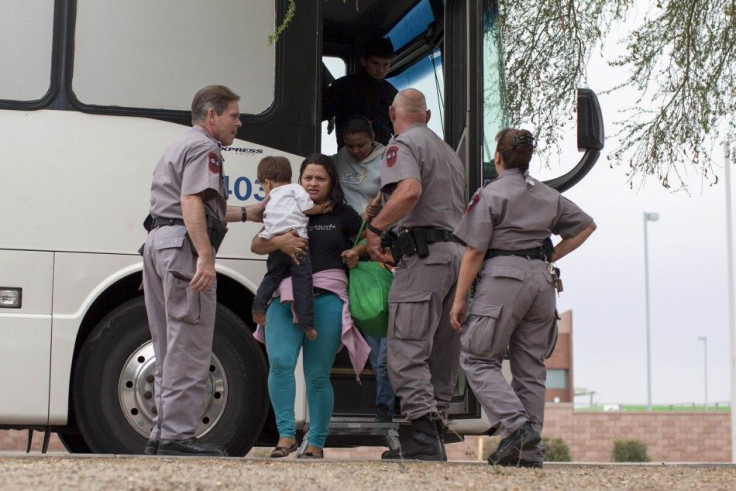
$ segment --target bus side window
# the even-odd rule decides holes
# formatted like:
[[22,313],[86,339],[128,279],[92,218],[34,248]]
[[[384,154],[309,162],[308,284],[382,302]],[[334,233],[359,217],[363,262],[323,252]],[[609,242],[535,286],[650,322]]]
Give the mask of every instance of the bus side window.
[[[326,56],[322,58],[323,75],[322,82],[322,91],[323,97],[328,86],[335,80],[346,75],[347,71],[347,67],[345,62],[342,58]],[[333,155],[337,152],[337,148],[334,131],[328,134],[328,121],[321,121],[321,153],[328,155]]]
[[0,17],[0,65],[4,74],[0,79],[0,100],[31,102],[41,99],[48,93],[51,78],[53,33],[54,27],[54,2],[50,0],[29,2],[16,3],[11,7],[4,2],[4,13]]

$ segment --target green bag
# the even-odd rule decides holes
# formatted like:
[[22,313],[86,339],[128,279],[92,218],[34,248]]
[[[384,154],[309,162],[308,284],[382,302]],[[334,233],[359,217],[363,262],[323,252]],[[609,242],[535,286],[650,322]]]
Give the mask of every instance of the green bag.
[[[393,277],[393,273],[385,267],[383,263],[372,261],[360,261],[356,267],[349,270],[349,285],[348,289],[349,301],[349,309],[356,326],[366,335],[377,337],[386,337],[388,326],[388,295]],[[358,239],[365,225],[364,221],[357,235]]]

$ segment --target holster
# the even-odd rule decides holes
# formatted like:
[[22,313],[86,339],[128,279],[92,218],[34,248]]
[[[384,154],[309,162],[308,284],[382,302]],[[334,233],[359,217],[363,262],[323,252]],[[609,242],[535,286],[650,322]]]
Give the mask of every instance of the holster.
[[206,217],[207,231],[210,242],[215,251],[217,252],[228,230],[226,224],[226,220],[221,220],[214,215],[206,212]]
[[547,262],[553,262],[554,248],[551,238],[547,237],[544,241],[541,247],[544,252],[545,257]]
[[403,229],[396,234],[396,240],[392,248],[392,253],[397,262],[404,256],[411,256],[416,253],[417,250],[413,235],[409,229]]
[[411,234],[414,238],[415,248],[417,254],[419,258],[425,258],[429,255],[428,242],[424,229],[420,228],[415,228],[411,230]]
[[144,229],[148,232],[150,232],[153,225],[154,217],[149,213],[144,220],[143,225]]

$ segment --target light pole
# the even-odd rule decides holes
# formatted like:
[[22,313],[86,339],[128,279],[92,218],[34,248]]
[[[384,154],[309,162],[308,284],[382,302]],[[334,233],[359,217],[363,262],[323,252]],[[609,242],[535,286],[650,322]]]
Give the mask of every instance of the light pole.
[[646,337],[647,359],[647,410],[652,411],[651,384],[651,347],[650,324],[650,305],[649,282],[648,251],[648,229],[647,224],[651,221],[659,221],[659,213],[653,212],[643,212],[644,236],[644,251],[645,273],[645,298],[646,320]]
[[704,406],[704,410],[707,411],[708,401],[708,378],[707,371],[708,367],[707,358],[707,336],[699,336],[698,339],[699,341],[703,341],[704,345],[704,398],[705,402]]
[[724,150],[724,169],[726,202],[727,258],[728,282],[729,339],[730,349],[731,401],[731,449],[732,463],[736,463],[736,327],[734,299],[733,229],[731,197],[731,183],[730,168],[731,164],[730,143],[727,139],[723,144]]

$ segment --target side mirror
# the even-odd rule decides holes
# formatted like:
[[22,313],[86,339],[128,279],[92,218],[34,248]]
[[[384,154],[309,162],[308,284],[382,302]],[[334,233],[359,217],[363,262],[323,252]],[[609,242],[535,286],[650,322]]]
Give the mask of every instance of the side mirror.
[[596,94],[591,89],[578,88],[577,107],[578,118],[577,123],[577,145],[579,150],[585,152],[578,164],[571,170],[562,176],[545,181],[546,184],[560,192],[566,191],[583,179],[596,163],[600,155],[600,151],[604,148],[605,139],[603,118]]

